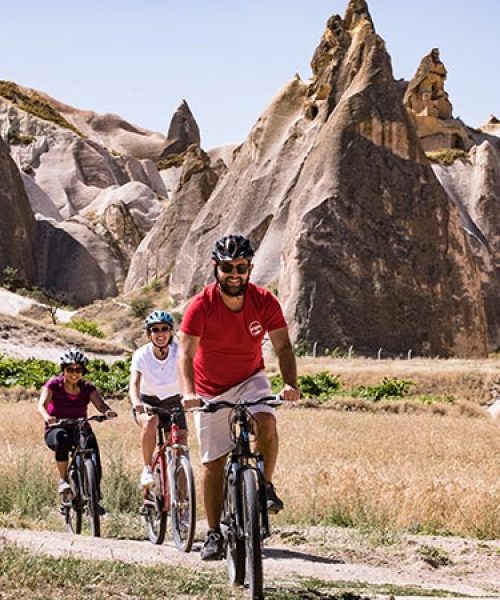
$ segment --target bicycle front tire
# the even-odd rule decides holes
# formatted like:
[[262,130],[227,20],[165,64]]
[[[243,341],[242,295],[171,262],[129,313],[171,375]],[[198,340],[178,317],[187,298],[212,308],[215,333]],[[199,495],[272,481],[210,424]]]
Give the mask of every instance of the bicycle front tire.
[[68,533],[80,534],[82,529],[82,509],[80,503],[81,502],[80,498],[81,496],[80,487],[78,483],[78,474],[75,467],[71,466],[69,474],[69,478],[71,485],[71,489],[73,498],[71,506],[65,506],[63,514],[65,523],[65,528]]
[[96,537],[100,537],[100,518],[98,502],[97,481],[94,463],[90,458],[86,458],[84,462],[85,481],[87,501],[87,507],[89,523],[92,536]]
[[243,512],[243,519],[245,539],[246,563],[248,582],[251,599],[259,600],[264,598],[263,591],[263,573],[260,528],[259,503],[256,475],[255,471],[251,469],[243,470],[242,486]]
[[231,584],[240,586],[244,585],[245,577],[245,543],[243,537],[239,535],[238,528],[241,520],[238,514],[238,510],[241,505],[240,486],[238,481],[234,479],[226,470],[225,481],[224,508],[224,524],[226,547],[226,554],[228,577]]
[[177,549],[183,552],[188,552],[191,550],[196,528],[196,511],[195,488],[192,467],[189,458],[185,455],[180,455],[173,462],[169,473],[171,489],[171,515],[173,538]]

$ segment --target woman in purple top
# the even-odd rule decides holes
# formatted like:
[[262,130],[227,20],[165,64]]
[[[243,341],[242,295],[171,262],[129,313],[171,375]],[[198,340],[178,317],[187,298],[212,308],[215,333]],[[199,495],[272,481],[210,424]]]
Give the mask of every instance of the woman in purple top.
[[[58,489],[59,494],[67,494],[71,490],[68,480],[68,469],[69,453],[74,445],[73,427],[54,426],[58,419],[86,417],[88,405],[91,401],[100,412],[109,417],[116,417],[117,413],[106,404],[96,387],[91,383],[83,379],[88,361],[83,352],[74,347],[65,351],[60,358],[61,374],[53,377],[43,386],[38,404],[38,411],[41,415],[45,423],[45,441],[48,447],[55,452],[55,457],[60,479]],[[96,450],[97,476],[98,489],[100,489],[101,470],[99,456],[99,451],[95,435],[91,432],[87,446]]]

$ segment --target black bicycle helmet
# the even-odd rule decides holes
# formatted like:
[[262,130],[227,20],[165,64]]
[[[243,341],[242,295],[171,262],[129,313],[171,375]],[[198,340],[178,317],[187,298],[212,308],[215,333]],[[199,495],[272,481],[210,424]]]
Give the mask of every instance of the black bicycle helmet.
[[156,324],[163,323],[169,325],[173,330],[174,326],[174,321],[172,316],[168,312],[161,310],[156,310],[149,314],[146,318],[144,322],[145,328],[149,330],[152,326]]
[[217,262],[229,261],[241,258],[251,259],[255,253],[253,246],[249,239],[243,236],[231,234],[223,237],[215,242],[214,248],[212,252],[212,259]]
[[77,364],[82,366],[85,372],[88,363],[88,359],[82,351],[77,348],[73,347],[66,350],[61,354],[59,360],[61,368],[65,369],[64,368],[73,364]]

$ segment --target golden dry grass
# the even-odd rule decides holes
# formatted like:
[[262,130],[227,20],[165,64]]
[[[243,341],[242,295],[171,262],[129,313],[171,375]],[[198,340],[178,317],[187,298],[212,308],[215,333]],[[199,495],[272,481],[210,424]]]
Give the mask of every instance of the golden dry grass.
[[[430,532],[449,531],[463,535],[492,538],[500,536],[500,485],[499,481],[500,423],[487,419],[417,415],[345,413],[322,409],[290,408],[279,411],[281,450],[275,481],[287,507],[277,518],[277,523],[324,523]],[[35,410],[35,402],[1,403],[2,417],[0,424],[0,476],[14,472],[29,453],[40,469],[49,471],[55,483],[56,475],[52,454],[44,445],[42,423]],[[102,452],[105,474],[113,457],[122,460],[127,471],[138,478],[141,466],[138,428],[133,421],[126,401],[113,404],[121,416],[117,420],[95,425]],[[192,456],[198,483],[199,461],[194,432],[191,428]]]

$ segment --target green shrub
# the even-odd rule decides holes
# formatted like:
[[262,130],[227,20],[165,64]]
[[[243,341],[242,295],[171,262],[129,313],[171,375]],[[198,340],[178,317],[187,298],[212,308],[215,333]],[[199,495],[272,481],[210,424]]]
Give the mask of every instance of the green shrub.
[[131,303],[131,311],[134,317],[139,318],[145,318],[150,311],[153,307],[153,304],[150,298],[146,297],[140,297],[135,299]]
[[74,318],[63,326],[74,329],[78,331],[92,336],[98,338],[104,338],[105,336],[103,332],[99,328],[95,322],[81,318]]
[[109,366],[103,359],[93,359],[89,361],[88,368],[88,372],[85,377],[93,383],[100,391],[104,396],[125,394],[128,390],[128,385],[130,373],[130,369],[131,357],[123,360],[118,360]]
[[18,385],[23,387],[40,389],[44,383],[59,371],[58,365],[48,360],[30,358],[24,360],[13,358],[0,354],[0,386],[9,387]]
[[[326,371],[313,375],[304,375],[298,377],[298,383],[302,396],[306,398],[314,398],[323,401],[327,400],[340,390],[342,386],[341,378],[337,375],[333,375]],[[283,388],[283,381],[280,376],[276,375],[270,377],[271,386],[273,393],[277,393]]]
[[383,398],[392,397],[403,397],[414,383],[412,381],[401,379],[384,377],[381,383],[375,386],[360,386],[351,390],[351,395],[365,398],[377,401]]
[[3,287],[10,291],[16,292],[20,288],[25,287],[24,281],[20,278],[19,273],[17,269],[9,266],[4,268],[2,275]]

